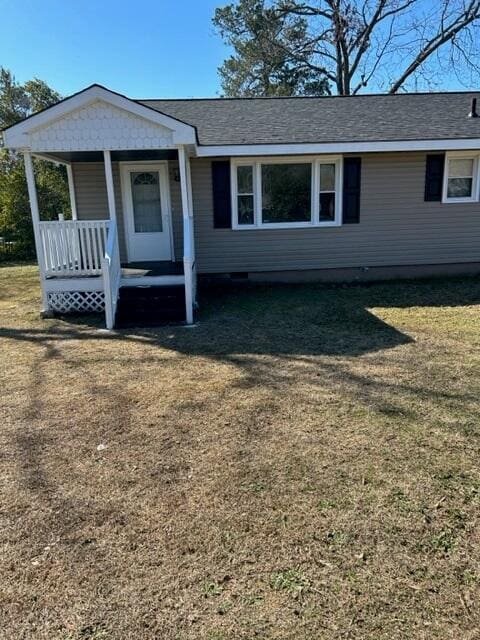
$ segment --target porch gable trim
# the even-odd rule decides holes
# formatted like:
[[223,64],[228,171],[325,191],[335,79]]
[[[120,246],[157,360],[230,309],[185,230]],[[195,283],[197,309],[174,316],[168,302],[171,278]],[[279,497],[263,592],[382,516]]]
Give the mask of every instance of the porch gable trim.
[[195,144],[197,139],[195,127],[187,124],[173,117],[168,116],[145,105],[140,104],[120,94],[111,91],[99,85],[92,85],[86,89],[65,99],[53,106],[30,116],[18,123],[9,127],[3,131],[4,147],[22,150],[29,150],[28,135],[42,128],[53,124],[58,120],[81,108],[98,101],[102,101],[146,120],[152,123],[166,128],[171,131],[174,144]]

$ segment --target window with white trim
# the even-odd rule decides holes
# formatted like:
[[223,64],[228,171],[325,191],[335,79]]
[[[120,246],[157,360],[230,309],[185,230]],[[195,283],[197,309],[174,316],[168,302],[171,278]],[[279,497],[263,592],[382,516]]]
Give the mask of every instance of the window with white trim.
[[319,226],[338,226],[341,222],[341,179],[342,161],[340,157],[302,158],[289,157],[281,158],[232,159],[231,164],[233,229],[263,228],[281,228]]
[[478,201],[479,197],[478,191],[479,177],[479,156],[474,154],[470,155],[452,153],[446,155],[446,162],[444,182],[444,189],[443,202],[463,202]]
[[251,165],[242,165],[237,167],[237,188],[238,224],[247,225],[254,225],[254,186],[253,173],[254,167]]
[[335,221],[336,202],[336,163],[321,163],[320,168],[319,199],[319,222]]

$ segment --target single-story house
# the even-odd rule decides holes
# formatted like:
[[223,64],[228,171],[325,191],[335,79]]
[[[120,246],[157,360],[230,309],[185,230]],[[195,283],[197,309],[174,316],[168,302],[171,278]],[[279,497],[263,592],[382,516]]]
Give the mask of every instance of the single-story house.
[[[179,318],[193,323],[198,274],[273,280],[386,277],[435,273],[480,272],[480,126],[475,95],[467,92],[331,97],[281,97],[277,98],[133,100],[95,84],[2,131],[4,147],[23,153],[42,285],[43,311],[104,310],[108,328],[127,321],[144,322]],[[33,157],[66,165],[73,220],[42,221],[36,193]]]

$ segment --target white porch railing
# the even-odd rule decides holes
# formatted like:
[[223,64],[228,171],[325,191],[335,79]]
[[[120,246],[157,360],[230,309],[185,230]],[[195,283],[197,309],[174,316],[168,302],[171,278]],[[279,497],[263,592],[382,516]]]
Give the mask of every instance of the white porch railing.
[[40,239],[44,257],[45,277],[64,276],[98,276],[102,274],[102,260],[104,256],[107,243],[107,233],[110,225],[112,224],[110,220],[102,220],[98,221],[47,221],[39,222]]
[[115,221],[111,221],[109,226],[104,258],[102,258],[102,268],[105,302],[105,310],[106,326],[108,330],[114,328],[116,310],[121,277],[121,266],[119,250],[119,245],[117,239],[117,227]]

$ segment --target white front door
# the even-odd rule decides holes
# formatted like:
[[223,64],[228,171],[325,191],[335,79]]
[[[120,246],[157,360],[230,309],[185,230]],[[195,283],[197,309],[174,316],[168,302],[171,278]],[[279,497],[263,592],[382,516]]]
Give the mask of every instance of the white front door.
[[168,163],[133,163],[122,165],[121,175],[126,239],[129,262],[172,260],[170,200],[168,189]]

